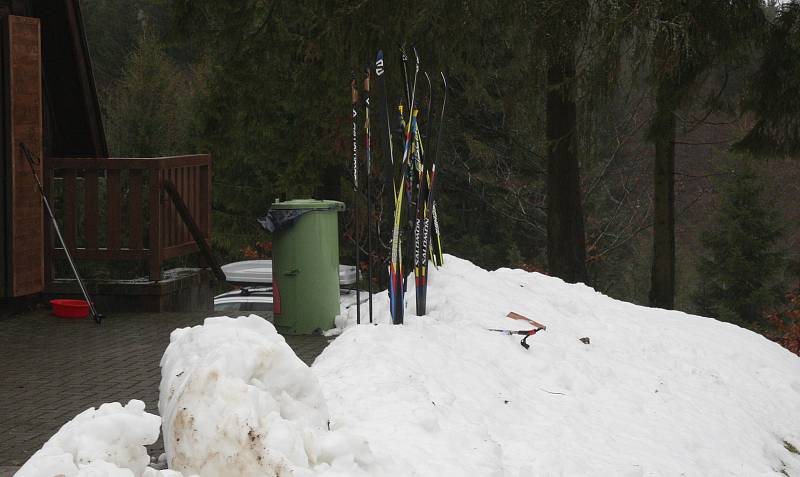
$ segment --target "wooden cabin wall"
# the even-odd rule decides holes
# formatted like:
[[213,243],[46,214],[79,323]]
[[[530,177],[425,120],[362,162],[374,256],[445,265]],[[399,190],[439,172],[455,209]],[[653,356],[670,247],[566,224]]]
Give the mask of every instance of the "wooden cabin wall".
[[[0,146],[0,298],[11,295],[8,286],[10,275],[7,265],[9,253],[7,246],[7,236],[9,235],[10,225],[8,221],[9,212],[6,206],[10,198],[10,188],[7,180],[8,176],[7,145],[5,119],[7,107],[4,94],[2,94],[0,104],[0,136],[3,140]],[[9,10],[8,3],[0,0],[0,91],[7,92],[5,68],[7,61],[5,52],[7,51],[6,29],[5,25]]]
[[[38,292],[42,289],[43,233],[41,201],[26,162],[20,162],[18,142],[23,139],[38,156],[108,157],[108,153],[81,15],[79,0],[0,0],[0,24],[4,27],[0,38],[2,57],[0,81],[0,136],[4,139],[0,148],[0,265],[0,298]],[[29,39],[22,39],[16,51],[12,43],[15,29],[21,34],[32,21],[37,25],[36,58],[32,58]],[[21,92],[26,99],[12,100],[11,91]],[[15,75],[10,67],[15,61],[20,72]],[[32,112],[38,108],[37,120],[33,120]]]
[[[41,40],[39,19],[9,15],[6,20],[5,29],[4,81],[6,88],[5,115],[7,177],[6,182],[10,192],[6,206],[8,213],[6,220],[10,233],[6,235],[8,255],[5,264],[11,279],[5,284],[12,297],[40,293],[44,284],[44,228],[44,216],[40,194],[30,166],[19,145],[23,142],[39,160],[42,156],[42,89]],[[37,175],[41,177],[43,168],[40,159],[34,167]]]

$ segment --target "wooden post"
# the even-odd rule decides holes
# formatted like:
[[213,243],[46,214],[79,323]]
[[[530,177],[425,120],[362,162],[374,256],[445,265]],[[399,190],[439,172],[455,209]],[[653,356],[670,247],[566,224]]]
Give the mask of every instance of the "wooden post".
[[98,248],[98,229],[99,217],[98,202],[99,198],[98,193],[98,175],[97,170],[86,170],[84,173],[84,208],[85,214],[84,218],[85,246],[87,249],[94,250]]
[[149,264],[149,270],[150,280],[155,281],[161,281],[162,246],[161,191],[162,174],[160,168],[154,167],[149,169],[149,209],[150,215],[149,238],[150,255]]
[[200,167],[200,209],[200,228],[206,238],[210,238],[210,211],[211,205],[210,201],[211,195],[210,165]]
[[120,170],[110,170],[106,171],[106,182],[107,190],[106,199],[107,235],[107,242],[106,246],[108,250],[119,250],[121,247],[121,193]]
[[143,245],[143,215],[142,211],[143,201],[143,193],[142,170],[132,168],[129,172],[129,186],[128,209],[129,228],[128,235],[128,248],[133,249],[141,249]]

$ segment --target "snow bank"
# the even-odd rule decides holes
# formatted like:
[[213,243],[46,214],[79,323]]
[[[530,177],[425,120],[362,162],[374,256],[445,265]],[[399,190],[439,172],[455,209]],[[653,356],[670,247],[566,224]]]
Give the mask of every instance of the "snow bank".
[[170,469],[196,473],[204,477],[260,475],[364,475],[371,462],[371,453],[365,441],[348,433],[328,431],[328,412],[316,376],[294,353],[269,322],[255,315],[237,318],[219,317],[206,319],[203,326],[173,330],[170,343],[161,361],[162,373],[159,408],[163,421],[164,441]]
[[[151,470],[144,446],[157,440],[159,417],[145,413],[142,401],[106,404],[85,411],[64,426],[19,470],[18,477],[86,476],[173,477],[191,473],[205,477],[262,475],[327,476],[619,476],[800,476],[800,358],[752,332],[708,318],[637,306],[608,298],[587,287],[520,270],[485,271],[464,260],[447,255],[445,268],[430,271],[427,317],[416,317],[413,289],[408,295],[405,326],[391,326],[385,291],[374,298],[376,325],[355,326],[355,307],[345,308],[337,321],[341,334],[308,369],[294,354],[270,323],[256,316],[208,318],[202,326],[175,330],[163,358],[159,406],[170,470]],[[525,323],[505,318],[512,310],[547,325],[547,330],[529,338],[529,351],[519,346],[520,336],[506,336],[487,329],[526,329]]]
[[[358,433],[367,439],[376,459],[389,462],[385,475],[449,476],[610,475],[633,476],[800,475],[800,456],[789,449],[800,448],[800,359],[763,337],[738,327],[707,318],[637,306],[609,298],[583,285],[571,285],[544,275],[505,268],[490,273],[456,257],[446,256],[446,267],[430,271],[427,317],[416,317],[413,289],[407,295],[405,326],[389,326],[388,300],[384,291],[373,299],[378,326],[355,326],[355,308],[350,309],[337,321],[343,332],[313,364],[331,412],[331,426]],[[504,317],[513,310],[547,325],[547,330],[530,338],[531,350],[522,349],[517,338],[490,332],[488,328],[525,329],[524,324]],[[590,337],[588,346],[578,339]],[[368,306],[362,305],[362,321]]]
[[144,412],[145,404],[138,400],[132,400],[124,407],[119,403],[109,403],[84,411],[68,422],[37,451],[14,476],[19,477],[51,477],[59,475],[66,477],[92,477],[97,476],[120,477],[144,476],[181,477],[178,473],[155,470],[147,467],[150,460],[144,446],[154,443],[159,436],[160,417]]

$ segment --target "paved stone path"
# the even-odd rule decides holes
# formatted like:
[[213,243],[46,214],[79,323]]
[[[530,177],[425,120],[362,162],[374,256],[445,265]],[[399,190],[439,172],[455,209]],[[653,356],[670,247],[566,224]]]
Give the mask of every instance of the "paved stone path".
[[[199,324],[213,312],[142,314],[118,314],[108,318],[99,326],[88,320],[67,320],[54,317],[49,311],[44,310],[0,318],[0,437],[0,477],[13,474],[12,469],[21,465],[53,435],[62,425],[87,408],[114,401],[126,403],[131,399],[139,399],[145,402],[147,411],[156,414],[160,376],[159,362],[169,342],[169,334],[173,329]],[[286,336],[287,342],[301,359],[310,365],[327,345],[329,339],[319,336]],[[148,450],[154,457],[164,451],[161,439]]]

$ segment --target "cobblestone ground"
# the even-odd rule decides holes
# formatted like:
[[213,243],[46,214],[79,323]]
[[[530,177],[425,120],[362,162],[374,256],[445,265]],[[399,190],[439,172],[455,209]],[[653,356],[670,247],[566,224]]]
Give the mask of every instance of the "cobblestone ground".
[[[114,401],[126,403],[133,398],[146,402],[146,411],[157,414],[158,390],[160,379],[159,361],[169,341],[169,335],[172,329],[200,324],[211,312],[144,314],[118,314],[108,318],[99,326],[88,320],[67,320],[54,317],[47,311],[35,311],[0,319],[0,477],[13,474],[13,469],[23,463],[68,420],[87,408]],[[287,342],[301,359],[310,365],[327,345],[329,339],[319,336],[286,336]],[[160,440],[149,449],[151,455],[157,456],[164,450]]]

